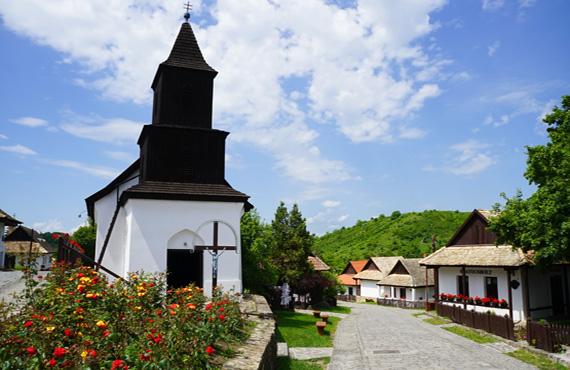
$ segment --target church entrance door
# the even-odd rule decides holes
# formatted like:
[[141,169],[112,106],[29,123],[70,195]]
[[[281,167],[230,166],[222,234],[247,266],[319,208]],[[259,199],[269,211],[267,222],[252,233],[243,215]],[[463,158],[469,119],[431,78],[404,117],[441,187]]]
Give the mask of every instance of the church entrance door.
[[167,249],[167,284],[169,288],[175,288],[184,287],[192,283],[199,287],[203,287],[203,252],[199,251],[192,253],[187,249]]

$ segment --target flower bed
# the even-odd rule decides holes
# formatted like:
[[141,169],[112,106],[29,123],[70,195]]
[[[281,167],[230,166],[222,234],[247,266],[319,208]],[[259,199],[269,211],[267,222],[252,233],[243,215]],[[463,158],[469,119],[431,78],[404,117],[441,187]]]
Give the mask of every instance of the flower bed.
[[440,301],[449,302],[462,303],[466,303],[470,305],[474,305],[481,306],[499,308],[509,308],[508,303],[505,299],[501,299],[484,297],[482,298],[478,296],[474,297],[471,297],[459,294],[452,294],[441,293],[439,296]]
[[235,297],[219,293],[209,301],[200,288],[190,286],[165,293],[163,276],[143,274],[132,274],[128,282],[118,280],[110,285],[105,277],[88,267],[69,268],[56,264],[48,276],[45,286],[35,292],[27,305],[14,315],[8,317],[7,312],[0,312],[0,368],[44,368],[119,369],[138,368],[153,369],[176,368],[198,368],[203,369],[220,367],[225,357],[232,354],[231,345],[245,339],[245,322],[242,318]]

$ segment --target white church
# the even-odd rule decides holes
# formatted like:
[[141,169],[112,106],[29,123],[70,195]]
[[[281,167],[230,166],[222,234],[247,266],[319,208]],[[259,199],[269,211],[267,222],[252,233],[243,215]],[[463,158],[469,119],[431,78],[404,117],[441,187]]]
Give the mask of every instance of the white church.
[[123,277],[134,271],[166,272],[169,287],[178,287],[193,283],[203,288],[206,293],[211,292],[215,249],[219,249],[217,284],[227,290],[242,291],[241,249],[240,244],[240,221],[242,214],[252,208],[247,195],[232,188],[225,178],[225,138],[230,133],[212,128],[212,109],[213,85],[217,72],[207,64],[203,57],[190,24],[186,21],[182,26],[168,59],[159,65],[152,84],[154,94],[152,124],[144,126],[139,138],[140,158],[106,186],[86,199],[88,213],[97,226],[95,259],[104,267]]

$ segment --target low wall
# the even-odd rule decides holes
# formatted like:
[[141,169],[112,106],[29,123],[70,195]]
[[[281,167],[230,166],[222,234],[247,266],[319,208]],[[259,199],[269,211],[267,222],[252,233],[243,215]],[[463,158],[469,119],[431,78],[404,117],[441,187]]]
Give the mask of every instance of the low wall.
[[377,298],[377,304],[382,305],[389,306],[393,306],[402,308],[423,309],[424,309],[426,304],[425,301],[411,301],[400,299],[381,298]]
[[275,336],[275,322],[272,311],[264,297],[257,295],[253,295],[245,294],[243,300],[240,305],[240,309],[247,319],[255,324],[255,326],[249,338],[237,351],[236,357],[229,360],[221,367],[226,370],[273,370],[276,368],[277,348],[277,344]]

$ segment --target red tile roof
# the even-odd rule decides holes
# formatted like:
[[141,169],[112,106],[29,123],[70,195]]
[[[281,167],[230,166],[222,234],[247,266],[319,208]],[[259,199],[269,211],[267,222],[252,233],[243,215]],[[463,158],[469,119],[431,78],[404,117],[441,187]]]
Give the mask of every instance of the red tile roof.
[[341,285],[350,286],[358,286],[357,281],[352,278],[355,275],[349,274],[344,274],[336,276],[338,281],[339,281]]
[[358,260],[356,261],[350,261],[351,264],[357,273],[361,272],[365,265],[368,260]]

